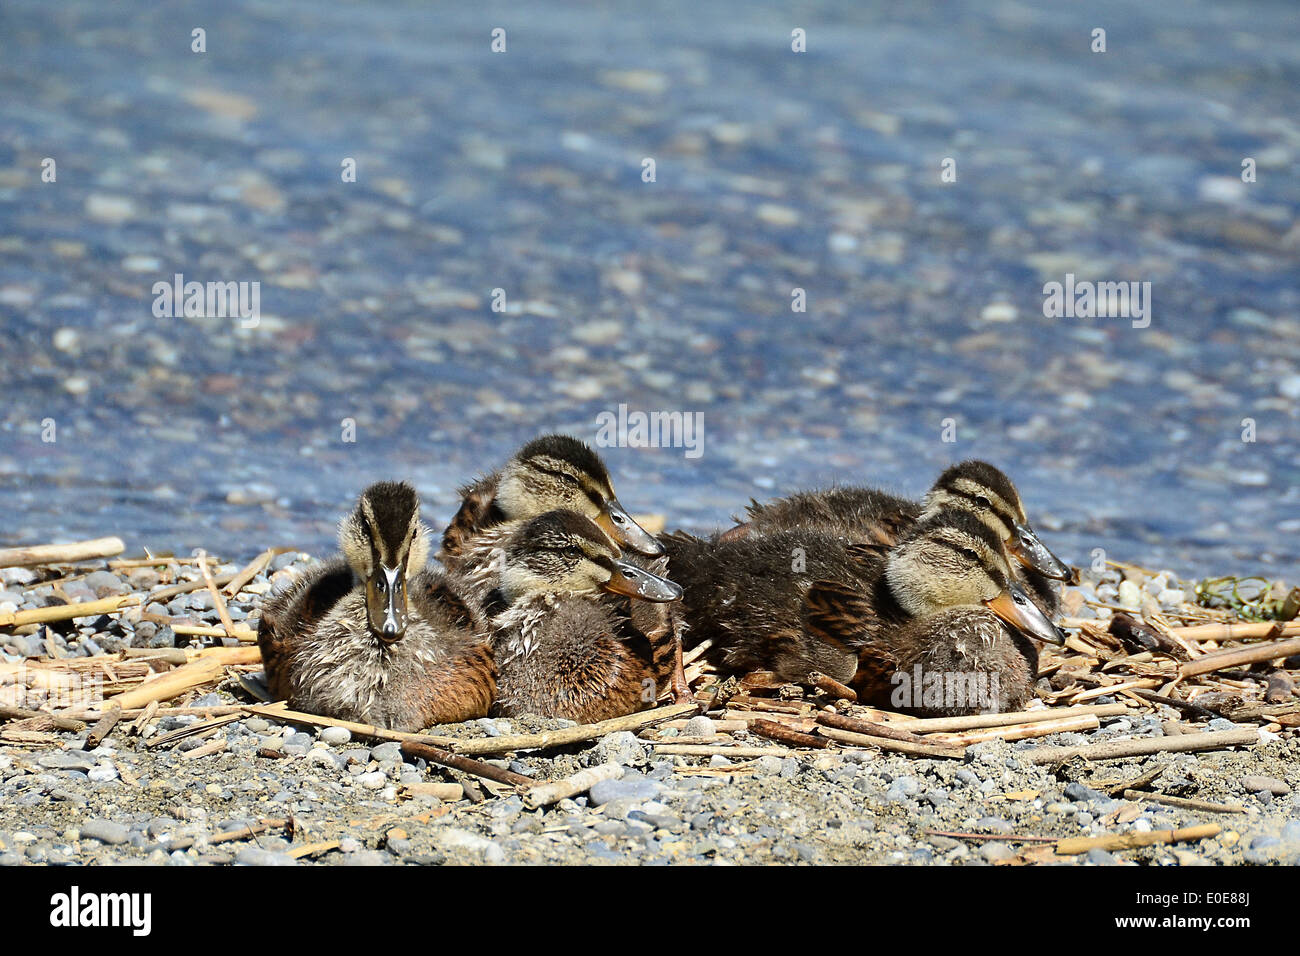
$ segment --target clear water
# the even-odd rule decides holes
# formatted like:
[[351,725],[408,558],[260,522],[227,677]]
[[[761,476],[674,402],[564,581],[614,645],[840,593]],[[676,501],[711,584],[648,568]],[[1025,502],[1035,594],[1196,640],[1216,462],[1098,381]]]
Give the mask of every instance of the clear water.
[[[1014,476],[1045,538],[1065,558],[1082,563],[1092,552],[1193,574],[1261,572],[1295,579],[1300,551],[1300,296],[1297,292],[1300,26],[1291,3],[1176,4],[803,4],[614,4],[607,6],[247,3],[185,5],[6,2],[0,23],[0,544],[121,534],[131,550],[206,547],[236,558],[273,544],[328,549],[338,516],[365,482],[390,475],[416,480],[435,525],[453,513],[456,487],[541,430],[564,429],[594,441],[602,411],[672,411],[702,416],[701,455],[678,448],[608,448],[623,503],[693,528],[724,521],[751,497],[833,480],[871,482],[918,495],[948,461],[985,456]],[[1151,283],[1151,323],[1044,316],[1043,285],[1066,276]],[[260,281],[262,322],[154,316],[154,282]],[[1107,53],[1089,52],[1093,27],[1107,28]],[[1242,157],[1257,159],[1257,182],[1240,183]],[[207,53],[190,52],[192,28],[207,29]],[[807,30],[807,53],[790,52],[793,28]],[[492,28],[506,29],[507,52],[490,52]],[[944,158],[956,159],[957,182],[939,182]],[[43,158],[57,160],[57,182],[40,181]],[[340,181],[344,158],[357,160],[357,182]],[[790,310],[794,288],[805,289],[807,311]],[[655,159],[656,182],[642,182],[643,159]],[[492,311],[493,289],[505,290],[507,312]]]

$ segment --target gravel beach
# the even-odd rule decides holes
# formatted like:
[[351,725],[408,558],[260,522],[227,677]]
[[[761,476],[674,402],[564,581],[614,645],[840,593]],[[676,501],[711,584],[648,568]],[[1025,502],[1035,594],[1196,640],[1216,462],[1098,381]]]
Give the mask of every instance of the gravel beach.
[[[678,726],[612,733],[584,745],[506,755],[493,763],[537,780],[557,780],[587,767],[616,763],[624,774],[547,808],[529,810],[514,790],[403,756],[399,743],[358,740],[343,728],[304,729],[245,714],[210,731],[156,747],[151,742],[209,717],[159,716],[135,730],[125,717],[99,747],[81,749],[89,728],[76,732],[18,723],[0,724],[0,864],[80,864],[95,863],[308,865],[482,863],[878,863],[979,865],[1050,861],[1075,865],[1133,863],[1172,865],[1300,863],[1300,737],[1293,726],[1269,733],[1265,721],[1197,720],[1164,706],[1134,706],[1090,732],[974,744],[961,759],[931,759],[857,748],[834,753],[796,749],[756,758],[657,756],[657,745],[709,739],[771,748],[772,741],[742,732],[721,736],[707,716]],[[185,641],[147,615],[199,627],[220,625],[210,592],[198,590],[83,623],[6,637],[1,662],[18,663],[33,650],[74,661],[135,648],[169,648]],[[1036,747],[1256,728],[1257,747],[1037,766],[1028,755]],[[1056,856],[1050,844],[976,836],[1062,838],[1178,829],[1207,823],[1223,827],[1213,838],[1140,848]],[[168,588],[171,569],[89,571],[58,585],[63,594],[87,600],[145,587]],[[231,621],[255,623],[258,596],[304,567],[305,556],[282,554],[228,603]],[[36,570],[0,570],[0,611],[39,607],[56,598]],[[486,719],[430,729],[438,737],[483,738],[560,728],[566,721]],[[1067,594],[1066,604],[1102,621],[1111,609],[1079,604],[1085,594],[1117,592],[1120,573],[1109,571]],[[191,693],[187,707],[222,707],[252,700],[231,676],[215,689]],[[1172,600],[1171,592],[1194,587],[1162,573],[1137,590],[1137,604]],[[1213,812],[1161,804],[1147,795],[1208,802],[1237,812]],[[1141,794],[1115,794],[1140,777]],[[217,578],[240,570],[230,564],[212,569]],[[190,568],[176,570],[182,581],[200,577]]]

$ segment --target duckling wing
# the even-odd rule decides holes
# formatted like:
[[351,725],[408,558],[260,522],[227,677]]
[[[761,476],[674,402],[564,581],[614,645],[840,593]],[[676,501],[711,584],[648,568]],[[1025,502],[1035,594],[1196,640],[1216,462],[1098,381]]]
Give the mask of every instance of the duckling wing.
[[288,661],[294,650],[354,587],[352,571],[343,559],[334,559],[317,565],[282,590],[271,593],[262,603],[258,632],[258,642],[265,670],[267,687],[275,701],[292,697]]
[[458,561],[468,549],[471,542],[483,529],[501,521],[504,517],[494,502],[500,475],[494,473],[460,489],[462,503],[443,533],[440,550],[435,557],[449,569],[456,567]]

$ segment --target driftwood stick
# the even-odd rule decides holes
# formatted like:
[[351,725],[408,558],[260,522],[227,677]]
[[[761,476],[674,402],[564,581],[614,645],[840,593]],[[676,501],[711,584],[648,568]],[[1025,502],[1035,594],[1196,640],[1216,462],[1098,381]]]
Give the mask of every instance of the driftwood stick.
[[910,732],[918,734],[943,731],[958,731],[1071,718],[1083,714],[1092,714],[1099,717],[1116,716],[1129,712],[1130,708],[1121,703],[1110,704],[1066,707],[994,714],[936,718],[924,718],[908,722],[904,725]]
[[1247,813],[1245,807],[1233,806],[1196,799],[1184,798],[1152,792],[1147,792],[1131,789],[1125,789],[1122,794],[1125,799],[1138,802],[1152,802],[1185,809],[1210,812],[1231,813]]
[[1179,676],[1183,679],[1224,669],[1264,662],[1300,654],[1300,636],[1292,639],[1255,645],[1249,647],[1211,653],[1184,664],[1179,668]]
[[1198,719],[1206,720],[1216,718],[1218,714],[1192,702],[1182,700],[1178,698],[1160,694],[1152,690],[1142,689],[1132,689],[1131,693],[1148,702],[1162,704],[1180,711]]
[[225,595],[232,597],[236,596],[242,588],[264,570],[277,555],[293,550],[289,548],[271,548],[258,555],[255,559],[242,569],[224,586]]
[[921,744],[847,731],[824,726],[818,731],[823,735],[838,742],[919,756],[950,758],[962,758],[965,754],[964,748],[945,746],[934,744]]
[[859,700],[855,690],[828,675],[818,672],[813,672],[808,677],[808,683],[820,690],[829,694],[834,698],[846,700],[855,703]]
[[1189,752],[1224,749],[1236,746],[1248,746],[1259,742],[1259,731],[1249,727],[1243,730],[1186,734],[1155,738],[1140,738],[1072,747],[1058,746],[1036,748],[1021,753],[1037,765],[1056,763],[1077,756],[1090,760],[1099,760],[1148,755],[1163,752]]
[[226,635],[235,640],[234,626],[225,603],[224,597],[215,582],[207,564],[206,553],[201,552],[196,556],[200,573],[212,598]]
[[562,780],[541,784],[532,787],[522,798],[526,809],[534,810],[586,792],[593,786],[601,781],[618,779],[624,775],[625,770],[623,766],[615,763],[606,763],[580,771]]
[[[765,746],[728,746],[655,743],[654,748],[657,754],[668,756],[694,756],[699,757],[720,755],[732,758],[755,758],[767,756],[785,757],[793,755],[793,751],[785,747]],[[724,771],[732,768],[717,768]]]
[[803,733],[789,728],[779,723],[762,719],[751,721],[748,728],[751,733],[794,747],[807,747],[819,749],[824,749],[830,746],[831,742],[825,738]]
[[816,716],[817,723],[825,726],[847,731],[912,743],[923,744],[927,742],[925,737],[883,723],[864,720],[832,712],[822,712]]
[[1092,837],[1069,838],[1061,840],[1056,844],[1055,851],[1057,855],[1075,855],[1085,853],[1094,848],[1106,850],[1120,850],[1152,845],[1203,839],[1217,835],[1222,830],[1218,824],[1206,824],[1179,829],[1115,834]]
[[1219,623],[1168,628],[1170,634],[1184,640],[1215,641],[1220,642],[1233,640],[1289,637],[1295,635],[1300,635],[1300,620],[1286,623],[1274,622]]
[[423,743],[407,740],[402,742],[401,748],[403,753],[476,776],[511,786],[531,788],[538,782],[529,777]]
[[106,709],[104,714],[88,733],[83,743],[83,750],[93,750],[100,745],[105,738],[110,734],[121,718],[122,714],[121,708],[115,704],[110,704]]
[[451,742],[456,753],[478,755],[500,754],[513,751],[549,749],[594,740],[616,731],[634,731],[666,721],[697,713],[698,705],[689,703],[671,705],[643,711],[595,723],[539,733],[469,740],[458,740]]
[[241,711],[285,723],[317,727],[337,726],[347,729],[355,736],[402,742],[411,741],[445,748],[458,742],[455,738],[435,736],[429,734],[396,731],[358,722],[320,716],[304,712],[289,710],[282,703],[269,705],[240,705]]
[[1084,714],[1062,720],[1054,720],[992,728],[953,735],[936,735],[930,739],[936,743],[942,742],[955,746],[967,746],[994,739],[1013,741],[1047,736],[1059,733],[1097,730],[1101,724],[1096,715]]
[[1049,836],[1005,834],[989,834],[958,831],[946,831],[930,829],[924,829],[922,832],[928,835],[973,840],[1019,842],[1041,842],[1048,843],[1057,842],[1058,838]]
[[65,544],[56,544],[14,548],[0,550],[0,567],[11,567],[74,563],[99,558],[111,557],[124,551],[124,543],[116,536]]
[[127,594],[91,601],[45,607],[13,612],[0,612],[0,627],[18,627],[30,624],[47,623],[108,614],[127,606],[139,605],[140,601],[139,596]]
[[191,760],[225,751],[228,745],[227,738],[223,736],[215,739],[207,743],[192,750],[186,751],[181,754],[182,759]]
[[172,699],[190,688],[218,680],[228,665],[257,663],[260,659],[260,651],[255,647],[244,647],[230,648],[221,647],[204,649],[189,663],[159,676],[117,696],[114,701],[124,710],[143,706],[153,700],[162,701]]
[[[209,845],[249,839],[270,829],[276,829],[284,827],[289,823],[286,819],[265,819],[257,823],[234,830],[227,831],[208,837],[206,841]],[[195,841],[195,837],[183,837],[173,841],[161,842],[146,848],[146,851],[161,849],[167,852],[190,847]]]
[[1165,768],[1161,766],[1157,766],[1146,771],[1135,778],[1106,783],[1098,782],[1094,785],[1094,789],[1100,789],[1108,795],[1113,796],[1122,791],[1129,790],[1138,791],[1152,783],[1162,774]]
[[242,713],[237,713],[224,716],[216,717],[207,721],[197,722],[151,739],[145,743],[146,749],[155,749],[164,747],[191,736],[206,734],[241,719]]
[[203,625],[169,624],[177,636],[233,637],[242,643],[251,644],[257,642],[257,633],[246,626],[234,625],[228,630],[226,628]]
[[[206,582],[201,578],[197,580],[171,585],[148,595],[148,602],[166,603],[177,596],[195,591],[207,586]],[[215,583],[220,587],[230,583],[237,576],[234,572],[214,576]]]
[[85,729],[86,725],[83,721],[71,718],[67,716],[52,714],[41,711],[0,704],[0,720],[28,720],[36,718],[49,718],[56,729],[75,732],[79,732]]

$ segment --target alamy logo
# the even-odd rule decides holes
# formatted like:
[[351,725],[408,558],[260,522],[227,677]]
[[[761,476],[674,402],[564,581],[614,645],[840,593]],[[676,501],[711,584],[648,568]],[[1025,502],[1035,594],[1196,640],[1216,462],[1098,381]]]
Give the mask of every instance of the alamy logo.
[[628,411],[627,404],[619,404],[617,411],[601,411],[596,418],[597,429],[596,444],[601,447],[632,447],[685,448],[684,458],[695,459],[702,456],[704,435],[702,412],[662,411]]
[[50,925],[57,928],[69,928],[130,927],[136,937],[150,936],[152,899],[150,893],[81,893],[78,886],[73,885],[68,893],[56,893],[51,898]]
[[216,318],[237,317],[241,319],[241,327],[247,329],[256,328],[260,322],[260,281],[207,282],[185,281],[182,273],[174,274],[174,282],[158,281],[151,287],[154,295],[153,316],[160,318]]
[[964,709],[992,711],[998,706],[1000,683],[999,674],[980,671],[924,671],[918,663],[911,671],[896,671],[891,676],[891,682],[894,686],[890,699],[894,709],[923,708],[927,710],[945,710]]
[[1151,324],[1151,281],[1094,282],[1087,280],[1076,281],[1073,273],[1066,273],[1065,282],[1048,282],[1043,287],[1044,300],[1043,315],[1049,318],[1117,318],[1132,318],[1132,328],[1145,329]]

